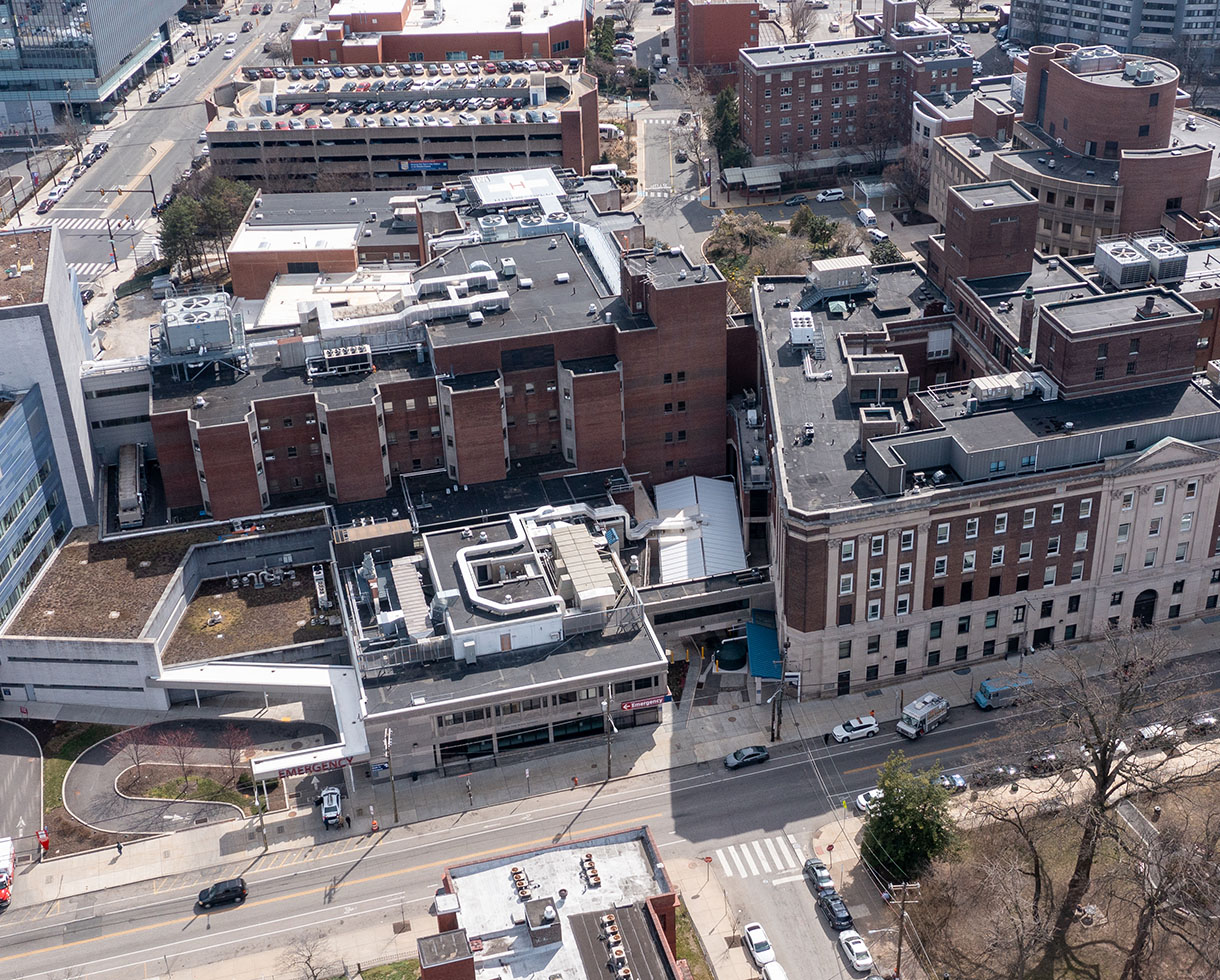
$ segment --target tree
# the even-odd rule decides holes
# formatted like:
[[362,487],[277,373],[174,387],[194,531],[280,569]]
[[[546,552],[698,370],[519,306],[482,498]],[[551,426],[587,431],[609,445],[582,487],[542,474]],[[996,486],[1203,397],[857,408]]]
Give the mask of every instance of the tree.
[[66,144],[72,149],[76,156],[79,164],[81,160],[81,151],[87,139],[89,129],[73,111],[67,111],[60,131]]
[[[1169,634],[1160,629],[1131,627],[1111,630],[1086,658],[1083,648],[1060,648],[1041,655],[1038,665],[1025,664],[1034,682],[1029,701],[1045,710],[1028,712],[1011,722],[1031,753],[1044,750],[1048,717],[1060,725],[1058,741],[1080,755],[1079,784],[1073,788],[1071,812],[1078,824],[1074,864],[1066,889],[1058,898],[1045,957],[1047,970],[1065,951],[1067,934],[1090,887],[1099,843],[1116,833],[1116,806],[1133,792],[1173,792],[1216,777],[1216,763],[1208,761],[1178,762],[1172,753],[1133,751],[1128,746],[1140,744],[1139,731],[1149,723],[1142,717],[1152,693],[1154,675],[1168,673],[1171,645]],[[1191,706],[1179,702],[1181,692],[1172,680],[1156,684],[1156,699],[1164,712],[1161,722],[1186,730]]]
[[937,0],[916,0],[917,7],[925,16],[936,1]]
[[858,141],[869,162],[872,172],[881,173],[888,162],[893,159],[895,149],[909,142],[911,122],[909,100],[904,107],[902,100],[894,97],[872,105],[861,121],[858,132]]
[[188,772],[194,761],[194,756],[196,748],[196,739],[189,729],[181,727],[165,728],[158,736],[158,745],[179,769],[183,780],[187,779]]
[[1175,38],[1173,49],[1167,57],[1180,71],[1180,86],[1190,94],[1192,106],[1198,102],[1206,79],[1212,55],[1213,46],[1197,36],[1180,35]]
[[187,196],[178,196],[159,216],[159,242],[162,253],[172,266],[182,266],[193,274],[197,247],[197,237],[203,211],[198,202]]
[[973,6],[974,0],[950,0],[950,5],[958,11],[958,21],[963,20],[968,9]]
[[1013,966],[1012,980],[1023,980],[1028,974],[1030,963],[1049,938],[1047,924],[1040,914],[1037,898],[1030,896],[1027,881],[1028,872],[1018,856],[1000,851],[983,869],[985,891],[990,897],[984,939],[988,955]]
[[293,55],[291,41],[286,38],[280,38],[269,42],[271,47],[269,54],[273,61],[277,61],[285,65],[291,63],[293,59]]
[[201,215],[204,227],[200,230],[206,235],[219,255],[227,262],[226,247],[241,224],[254,192],[250,185],[212,176],[205,184],[201,192]]
[[144,740],[146,732],[144,728],[131,728],[121,732],[114,740],[116,755],[125,755],[129,762],[136,769],[136,779],[140,777],[142,764],[147,761],[148,747]]
[[923,157],[921,149],[912,143],[903,149],[897,162],[885,168],[883,172],[884,179],[895,186],[901,200],[905,201],[908,215],[913,215],[920,201],[927,193],[930,182],[930,170],[927,159]]
[[328,938],[323,932],[299,931],[292,934],[293,938],[278,960],[279,969],[287,980],[324,980],[342,972],[342,968]]
[[873,265],[884,265],[903,261],[903,255],[892,240],[887,239],[877,243],[871,250],[870,259]]
[[939,769],[912,772],[910,763],[902,752],[891,753],[878,772],[878,786],[884,793],[870,811],[861,848],[861,856],[882,882],[901,882],[914,880],[932,860],[948,853],[954,846],[956,836],[954,823],[948,811],[949,792],[937,782]]
[[817,9],[814,5],[813,0],[790,0],[785,6],[782,17],[782,25],[786,29],[789,41],[802,44],[818,24],[818,16]]
[[788,235],[806,239],[812,247],[813,253],[819,258],[829,257],[834,249],[834,237],[839,224],[828,217],[814,213],[807,205],[801,205],[790,220]]
[[633,26],[641,12],[642,5],[640,0],[626,0],[619,12],[621,16],[623,24],[628,31],[632,30]]
[[752,251],[748,267],[750,278],[765,276],[782,276],[803,275],[807,272],[810,249],[807,244],[791,237],[773,237]]
[[235,783],[238,777],[237,771],[242,764],[246,752],[250,747],[250,740],[244,731],[236,726],[229,724],[222,730],[219,741],[219,745],[229,771],[228,779]]
[[591,46],[593,54],[604,61],[612,63],[614,59],[615,30],[613,21],[603,17],[595,20],[591,36]]

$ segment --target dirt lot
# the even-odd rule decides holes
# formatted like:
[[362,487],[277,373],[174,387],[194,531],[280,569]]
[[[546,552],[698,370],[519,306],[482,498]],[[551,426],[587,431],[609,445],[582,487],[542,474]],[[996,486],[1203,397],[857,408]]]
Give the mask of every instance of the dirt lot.
[[[74,636],[128,639],[137,638],[175,570],[191,545],[216,541],[222,530],[215,527],[189,529],[116,542],[98,543],[96,527],[84,527],[72,532],[33,593],[5,632],[10,635]],[[268,531],[316,524],[321,518],[315,513],[268,519]]]
[[205,582],[185,612],[163,655],[163,662],[169,664],[193,662],[226,655],[336,637],[342,634],[341,627],[309,625],[315,601],[315,595],[308,567],[297,568],[296,585],[269,585],[261,589],[248,586],[232,589],[224,578]]

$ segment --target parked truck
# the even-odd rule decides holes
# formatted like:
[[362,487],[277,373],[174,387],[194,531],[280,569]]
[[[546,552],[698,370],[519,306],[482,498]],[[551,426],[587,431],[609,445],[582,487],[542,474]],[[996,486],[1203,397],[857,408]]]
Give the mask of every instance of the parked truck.
[[911,739],[916,739],[932,730],[947,718],[950,706],[948,701],[940,695],[930,692],[904,706],[901,718],[896,726],[899,734]]
[[1024,673],[1019,673],[1011,678],[988,678],[982,681],[974,695],[974,701],[980,709],[987,710],[1010,705],[1020,698],[1028,695],[1033,685],[1033,679]]

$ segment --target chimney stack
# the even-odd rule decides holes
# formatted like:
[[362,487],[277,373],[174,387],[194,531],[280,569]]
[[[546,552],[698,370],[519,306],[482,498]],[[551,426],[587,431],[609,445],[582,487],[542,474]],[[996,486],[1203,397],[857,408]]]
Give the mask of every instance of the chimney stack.
[[1019,331],[1019,346],[1025,350],[1032,352],[1032,340],[1033,322],[1036,308],[1032,286],[1027,286],[1021,304]]

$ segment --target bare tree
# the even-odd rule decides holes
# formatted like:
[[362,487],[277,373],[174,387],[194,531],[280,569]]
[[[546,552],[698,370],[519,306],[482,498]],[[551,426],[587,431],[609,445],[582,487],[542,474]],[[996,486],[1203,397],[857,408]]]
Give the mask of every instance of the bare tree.
[[122,731],[114,740],[117,755],[124,755],[135,769],[137,780],[141,774],[141,766],[148,760],[148,746],[144,740],[145,732],[144,728],[133,728]]
[[900,197],[905,203],[909,214],[916,210],[920,201],[926,196],[930,181],[930,169],[927,159],[923,157],[922,151],[916,144],[910,144],[903,149],[897,162],[885,168],[883,174],[886,180],[894,185]]
[[899,98],[890,98],[869,107],[860,123],[857,139],[873,171],[879,173],[893,160],[898,148],[910,142],[911,112],[909,100],[905,105]]
[[950,5],[958,11],[959,20],[964,19],[967,10],[974,4],[974,0],[950,0]]
[[181,727],[167,728],[159,734],[158,745],[169,757],[173,764],[179,768],[183,781],[187,779],[188,772],[194,761],[196,746],[196,739],[189,729]]
[[227,725],[220,734],[219,745],[228,768],[227,782],[233,783],[237,781],[239,768],[242,764],[245,753],[250,747],[250,741],[245,732],[234,725]]
[[1192,105],[1198,102],[1203,88],[1213,47],[1197,37],[1181,35],[1176,38],[1174,46],[1168,58],[1179,69],[1181,87],[1190,94]]
[[622,22],[628,31],[632,30],[634,24],[640,15],[642,5],[640,0],[626,0],[619,12],[622,18]]
[[270,47],[269,53],[272,59],[286,65],[290,63],[293,58],[291,42],[285,38],[269,41]]
[[798,43],[803,43],[818,25],[819,18],[817,10],[812,0],[788,0],[782,15],[782,24],[786,31],[789,40]]
[[75,154],[79,164],[81,160],[81,151],[87,139],[89,128],[74,112],[65,112],[63,124],[60,130],[65,142]]
[[323,933],[305,931],[293,933],[293,938],[279,958],[278,965],[285,980],[325,980],[341,972],[342,968],[327,936]]
[[1032,962],[1049,938],[1048,924],[1041,916],[1036,898],[1029,894],[1026,868],[1020,858],[1014,854],[1000,853],[982,868],[985,882],[985,892],[990,898],[984,936],[988,953],[1011,965],[1011,980],[1025,980]]
[[917,7],[925,16],[936,1],[937,0],[916,0]]

